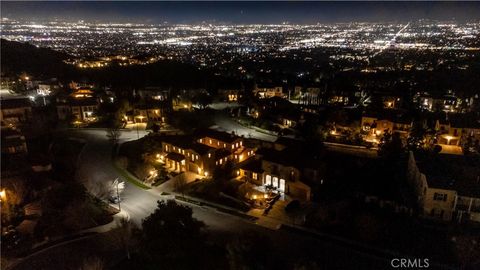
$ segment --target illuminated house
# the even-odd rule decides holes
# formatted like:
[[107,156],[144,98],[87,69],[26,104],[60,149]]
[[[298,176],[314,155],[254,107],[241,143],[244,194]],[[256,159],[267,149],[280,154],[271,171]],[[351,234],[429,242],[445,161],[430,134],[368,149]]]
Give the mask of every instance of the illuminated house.
[[432,95],[425,93],[417,93],[414,98],[420,108],[426,110],[434,112],[434,111],[455,112],[457,111],[457,107],[458,99],[453,95]]
[[324,94],[325,96],[325,91],[322,91],[320,88],[316,87],[309,87],[302,91],[301,87],[295,87],[295,91],[294,89],[295,96],[300,96],[300,104],[307,105],[319,105],[324,103],[323,100]]
[[60,120],[72,120],[79,123],[92,122],[97,120],[96,113],[98,109],[99,104],[98,100],[94,97],[94,93],[89,89],[81,88],[71,94],[67,97],[57,97],[57,115]]
[[147,104],[149,105],[137,105],[133,110],[132,114],[129,118],[128,120],[137,123],[141,123],[151,121],[164,123],[165,121],[165,114],[164,109],[159,106],[156,106],[152,104]]
[[302,200],[308,201],[311,197],[311,188],[302,181],[301,182],[302,168],[298,163],[299,162],[298,157],[291,155],[286,151],[277,151],[273,149],[260,149],[257,158],[252,158],[241,164],[238,170],[238,175],[245,181],[261,186],[274,189],[283,194]]
[[281,125],[285,128],[293,128],[300,124],[303,124],[305,121],[304,115],[302,112],[295,110],[296,111],[285,112],[287,113],[282,113],[278,118]]
[[283,87],[281,86],[268,86],[264,85],[266,86],[256,86],[254,90],[253,91],[254,95],[259,97],[260,98],[266,98],[279,97],[284,98],[285,96],[283,92]]
[[438,144],[449,145],[463,146],[470,138],[473,142],[480,141],[480,122],[471,119],[467,119],[462,115],[452,115],[447,119],[437,120],[435,126],[435,131],[437,132],[437,136]]
[[197,141],[208,146],[215,148],[223,148],[233,152],[243,147],[243,138],[230,133],[215,130],[211,129],[204,129],[196,131]]
[[162,138],[162,153],[159,154],[158,160],[166,164],[167,169],[178,171],[188,171],[207,176],[214,171],[214,168],[224,166],[229,162],[233,164],[241,162],[254,155],[254,150],[244,147],[242,138],[228,133],[208,129],[206,130],[199,130],[195,136],[188,136],[182,135],[174,136],[170,136]]
[[219,91],[218,89],[218,94],[221,99],[230,102],[234,102],[238,101],[241,96],[241,94],[239,90],[231,89],[220,89]]
[[196,142],[191,136],[169,136],[162,139],[162,152],[159,157],[160,160],[165,163],[167,169],[180,172],[184,171],[188,171],[207,176],[213,171],[215,162],[215,155],[216,149]]
[[417,202],[423,217],[446,221],[467,222],[480,222],[480,187],[478,183],[478,175],[480,175],[480,165],[477,160],[474,165],[466,161],[464,156],[448,155],[440,155],[432,159],[430,158],[423,161],[416,161],[412,151],[409,157],[407,174],[409,182],[413,189],[417,197]]
[[380,139],[384,134],[386,132],[395,133],[399,133],[401,138],[405,140],[408,136],[412,125],[412,119],[408,116],[404,114],[400,113],[395,113],[389,110],[390,113],[385,112],[376,114],[369,114],[362,116],[361,125],[362,131],[366,133],[365,140],[371,142],[378,143]]
[[322,146],[314,143],[306,144],[304,142],[288,138],[280,137],[273,145],[258,149],[255,153],[255,157],[249,158],[245,162],[238,164],[237,175],[244,181],[269,189],[273,189],[286,196],[296,199],[307,201],[311,199],[311,191],[310,184],[321,183],[324,175],[324,152]]

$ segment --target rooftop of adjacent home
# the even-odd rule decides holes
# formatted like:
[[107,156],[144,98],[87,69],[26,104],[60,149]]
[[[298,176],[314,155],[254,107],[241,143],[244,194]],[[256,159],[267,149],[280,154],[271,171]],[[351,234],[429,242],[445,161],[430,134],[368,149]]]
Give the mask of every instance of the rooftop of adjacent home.
[[421,172],[426,175],[427,182],[429,187],[450,190],[455,190],[459,195],[464,196],[480,198],[480,159],[476,157],[442,154],[418,159],[417,164]]
[[239,139],[240,137],[234,134],[221,131],[219,131],[211,129],[200,129],[195,131],[195,136],[198,138],[208,137],[214,139],[227,143],[232,143]]

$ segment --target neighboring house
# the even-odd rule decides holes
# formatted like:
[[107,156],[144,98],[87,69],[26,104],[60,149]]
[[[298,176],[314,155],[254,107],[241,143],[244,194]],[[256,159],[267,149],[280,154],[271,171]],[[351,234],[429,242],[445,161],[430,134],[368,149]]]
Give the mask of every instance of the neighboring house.
[[264,179],[263,175],[264,171],[262,167],[262,161],[259,159],[251,158],[253,159],[250,159],[239,167],[237,175],[241,177],[246,181],[252,183],[258,186],[262,186],[264,183]]
[[229,150],[232,152],[236,151],[238,149],[243,147],[243,138],[230,133],[215,130],[211,129],[205,129],[196,131],[197,142],[207,145],[214,148],[221,148]]
[[349,104],[350,98],[350,93],[342,91],[333,91],[328,97],[327,102],[328,104],[339,105],[344,106]]
[[1,150],[2,154],[25,154],[28,152],[25,137],[17,130],[16,130],[9,128],[2,128],[1,131]]
[[429,158],[419,162],[415,160],[414,154],[410,152],[408,163],[408,180],[414,191],[417,197],[417,202],[422,216],[428,218],[446,221],[467,222],[480,222],[480,187],[479,183],[480,171],[480,164],[477,160],[476,164],[468,164],[464,156],[444,155],[440,155],[433,159]]
[[382,114],[367,114],[362,116],[361,125],[362,130],[367,133],[365,140],[373,142],[378,142],[385,132],[396,133],[400,134],[400,137],[404,140],[408,137],[413,121],[411,118],[404,114],[386,113],[385,114],[381,113]]
[[94,92],[92,90],[85,88],[78,89],[68,96],[58,96],[56,101],[57,113],[59,120],[72,120],[75,122],[81,123],[92,122],[97,120],[96,113],[98,109],[99,103],[98,99],[94,96]]
[[147,105],[138,105],[134,108],[132,113],[129,118],[128,121],[132,121],[136,123],[140,122],[141,123],[151,121],[164,123],[166,120],[165,115],[166,115],[165,111],[161,106],[157,106],[153,104],[149,104]]
[[383,106],[386,109],[400,109],[402,106],[402,97],[393,95],[382,95],[381,100],[382,98]]
[[279,97],[284,98],[285,96],[283,92],[283,87],[281,86],[256,86],[254,90],[253,91],[254,95],[259,97],[260,98],[266,98]]
[[240,90],[232,89],[221,89],[219,90],[218,91],[218,96],[223,100],[230,102],[235,102],[239,100],[241,96],[241,94]]
[[151,99],[157,101],[165,101],[169,98],[170,94],[170,91],[162,88],[160,87],[146,87],[145,89],[139,90],[137,92],[138,96],[144,100]]
[[308,87],[302,90],[302,88],[297,86],[296,88],[295,86],[295,96],[299,96],[299,103],[305,105],[319,105],[324,103],[323,101],[324,99],[325,91],[322,91],[320,88],[316,87]]
[[459,146],[463,131],[463,128],[459,127],[458,125],[456,128],[454,123],[452,128],[452,124],[450,121],[442,120],[437,120],[435,126],[435,131],[437,132],[437,136],[438,144],[450,145],[454,145]]
[[466,119],[462,114],[458,114],[454,116],[453,115],[446,119],[437,120],[435,124],[435,129],[437,136],[438,144],[462,146],[466,144],[468,140],[472,140],[472,142],[480,141],[480,122],[470,119]]
[[2,126],[14,126],[23,124],[27,123],[30,119],[32,115],[32,107],[29,99],[21,97],[22,98],[10,98],[6,99],[2,98],[0,101],[0,120]]
[[435,112],[433,111],[455,112],[457,111],[458,99],[453,95],[432,95],[425,93],[417,93],[414,98],[418,104],[419,108],[430,111]]
[[297,140],[286,138],[279,138],[273,145],[266,148],[261,148],[255,152],[255,156],[240,164],[239,169],[237,173],[244,181],[268,188],[272,188],[289,197],[305,201],[311,200],[311,191],[310,184],[321,183],[324,170],[323,155],[324,152],[316,145],[308,145],[303,142]]
[[98,107],[98,101],[94,98],[89,98],[85,99],[70,99],[62,101],[57,101],[57,112],[59,120],[69,120],[70,116],[74,121],[87,122],[97,121],[96,114]]
[[293,128],[300,124],[302,124],[305,122],[304,113],[300,111],[296,110],[292,110],[294,111],[284,112],[286,113],[281,113],[279,117],[278,117],[280,125],[281,125],[285,128]]
[[180,111],[182,110],[191,111],[193,107],[192,106],[192,101],[185,98],[173,98],[172,101],[172,109],[175,111]]

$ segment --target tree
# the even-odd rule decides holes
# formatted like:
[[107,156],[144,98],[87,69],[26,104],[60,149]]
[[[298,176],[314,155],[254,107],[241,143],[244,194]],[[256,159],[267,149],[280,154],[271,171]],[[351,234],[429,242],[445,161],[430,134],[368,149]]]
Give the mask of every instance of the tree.
[[97,257],[90,257],[85,259],[84,259],[82,264],[79,270],[102,270],[106,269],[105,264],[103,260]]
[[121,135],[121,131],[120,131],[119,127],[109,127],[111,128],[107,129],[107,136],[112,143],[115,144],[117,143]]
[[268,258],[271,258],[270,253],[271,243],[270,239],[253,231],[246,231],[239,235],[231,242],[227,244],[227,256],[230,267],[231,270],[268,269]]
[[413,125],[408,138],[407,141],[407,145],[410,150],[415,150],[420,149],[423,145],[425,140],[425,136],[427,131],[422,122],[415,122]]
[[178,204],[173,200],[168,201],[157,201],[158,206],[152,214],[143,220],[139,237],[140,241],[140,254],[146,262],[152,269],[156,269],[160,263],[166,269],[170,269],[174,268],[181,269],[190,269],[199,268],[198,264],[203,256],[203,233],[204,223],[192,217],[192,208]]
[[400,135],[397,133],[392,133],[388,131],[385,131],[383,137],[382,137],[378,146],[378,154],[379,156],[389,160],[395,160],[399,158],[404,151],[403,144],[401,140]]
[[128,260],[132,259],[131,258],[131,252],[136,246],[138,244],[135,237],[135,233],[138,229],[136,225],[131,221],[123,218],[117,222],[117,228],[113,229],[112,234],[113,242],[119,245],[125,252]]

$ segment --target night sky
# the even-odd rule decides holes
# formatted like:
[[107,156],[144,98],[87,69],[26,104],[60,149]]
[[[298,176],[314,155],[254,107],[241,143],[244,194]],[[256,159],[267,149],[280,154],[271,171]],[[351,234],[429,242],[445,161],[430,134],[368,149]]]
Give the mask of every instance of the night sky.
[[419,19],[449,20],[464,21],[480,21],[480,2],[319,2],[9,2],[1,1],[2,17],[38,21],[43,21],[55,19],[72,21],[81,20],[86,20],[98,22],[173,23],[198,23],[202,22],[219,23],[280,23],[284,22],[305,24],[310,23],[351,22],[401,22]]

